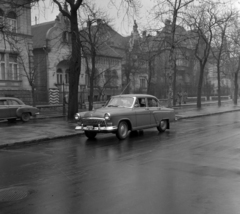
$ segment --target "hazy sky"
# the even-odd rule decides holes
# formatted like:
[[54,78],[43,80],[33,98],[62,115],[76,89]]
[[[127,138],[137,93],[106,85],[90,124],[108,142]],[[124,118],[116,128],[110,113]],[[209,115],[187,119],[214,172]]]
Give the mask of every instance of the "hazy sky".
[[[150,0],[142,0],[142,6],[140,10],[140,16],[138,17],[134,16],[130,17],[126,17],[124,18],[125,11],[121,10],[122,11],[118,11],[113,5],[109,4],[110,0],[93,0],[91,1],[96,2],[97,6],[101,8],[105,11],[106,11],[110,18],[113,19],[112,24],[114,28],[118,32],[123,35],[130,35],[132,28],[134,19],[136,19],[138,23],[144,21],[145,15],[144,15],[151,7],[154,1]],[[44,22],[53,21],[59,13],[58,8],[54,5],[50,4],[53,2],[50,0],[45,0],[43,5],[41,2],[39,7],[32,9],[32,24],[36,24],[36,19],[38,24]]]
[[[117,32],[123,35],[130,35],[132,30],[134,18],[135,20],[136,18],[140,31],[144,29],[141,28],[147,26],[147,18],[146,18],[151,10],[155,0],[140,0],[142,5],[140,9],[140,11],[139,16],[134,15],[131,17],[126,17],[124,18],[125,11],[124,10],[118,11],[114,6],[110,4],[110,0],[91,0],[89,1],[95,2],[98,7],[105,11],[106,11],[109,16],[113,20],[111,24]],[[55,20],[56,17],[59,13],[57,6],[54,4],[52,4],[52,0],[45,0],[43,5],[42,1],[40,1],[40,7],[33,9],[32,10],[32,24],[35,24],[35,19],[37,19],[37,23],[39,23],[51,21]],[[232,0],[236,7],[239,7],[239,1],[237,0]],[[116,2],[120,2],[120,0],[115,0]]]

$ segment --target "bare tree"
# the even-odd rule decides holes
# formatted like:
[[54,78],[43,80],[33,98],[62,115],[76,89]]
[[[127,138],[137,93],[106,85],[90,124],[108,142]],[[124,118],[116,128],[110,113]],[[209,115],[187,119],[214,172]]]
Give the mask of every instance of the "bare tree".
[[235,17],[234,23],[231,29],[230,28],[230,32],[227,42],[228,40],[228,50],[229,50],[228,54],[226,58],[227,60],[225,65],[230,74],[232,84],[233,92],[232,91],[233,102],[236,106],[238,102],[239,85],[238,80],[240,68],[240,35],[239,20],[239,16]]
[[[54,3],[58,6],[59,10],[63,15],[64,16],[68,18],[70,22],[71,34],[71,52],[69,78],[69,88],[68,109],[68,119],[73,119],[76,112],[78,112],[78,90],[79,80],[81,65],[81,43],[79,35],[78,16],[79,9],[83,4],[83,0],[62,0],[64,1],[58,0],[53,0]],[[68,6],[70,7],[70,11],[69,13]]]
[[169,53],[167,74],[168,86],[168,106],[170,107],[172,106],[173,90],[173,78],[174,72],[176,69],[175,61],[176,62],[175,56],[176,42],[176,38],[175,40],[176,33],[177,23],[183,14],[183,11],[194,1],[192,0],[158,0],[156,5],[154,7],[155,15],[155,19],[157,20],[161,20],[165,17],[166,17],[170,16],[172,19],[172,23],[169,30],[170,39],[169,40],[169,44],[170,48]]
[[187,23],[193,32],[190,34],[194,50],[194,54],[199,64],[199,78],[198,82],[197,101],[197,107],[201,109],[201,103],[202,87],[204,76],[205,66],[208,61],[210,52],[212,47],[213,41],[214,32],[215,28],[220,21],[220,20],[216,19],[216,15],[218,11],[219,4],[212,2],[204,2],[200,4],[199,3],[198,7],[192,8],[191,12],[188,14]]
[[215,57],[217,68],[217,72],[218,92],[218,106],[221,106],[221,74],[223,74],[223,70],[221,73],[221,71],[224,67],[224,62],[228,54],[227,41],[228,28],[231,27],[233,18],[234,17],[236,13],[235,13],[231,10],[226,10],[226,6],[223,10],[225,12],[215,14],[216,18],[217,24],[214,31],[213,44],[212,52],[214,59]]
[[[34,107],[36,104],[36,99],[35,95],[36,85],[37,72],[37,68],[36,64],[34,64],[33,60],[32,43],[27,39],[15,40],[11,39],[13,40],[8,40],[9,45],[10,43],[11,50],[15,53],[16,58],[19,63],[19,64],[23,71],[20,75],[21,75],[26,78],[31,88],[32,104]],[[20,42],[21,44],[21,45],[19,44]]]
[[99,102],[101,99],[103,100],[104,93],[107,88],[113,88],[117,87],[118,83],[117,82],[119,78],[117,74],[117,71],[115,70],[113,65],[109,65],[109,67],[108,68],[103,70],[102,72],[97,72],[99,73],[97,77],[96,78],[96,82],[95,86],[98,91],[99,94],[98,97]]
[[123,91],[121,92],[126,94],[130,93],[131,87],[130,89],[131,85],[130,82],[134,77],[137,72],[138,74],[139,66],[138,59],[138,55],[130,50],[129,51],[129,47],[128,46],[124,48],[125,50],[125,58],[124,62],[122,66],[123,86]]
[[87,17],[86,22],[88,27],[84,27],[80,32],[80,35],[82,43],[82,52],[85,59],[86,65],[87,67],[86,72],[89,79],[90,92],[89,101],[89,110],[93,109],[93,101],[94,87],[99,86],[101,89],[103,82],[100,83],[100,77],[104,76],[104,72],[109,71],[109,69],[105,69],[101,72],[100,69],[97,69],[97,64],[100,64],[102,60],[111,58],[105,55],[107,51],[113,51],[106,43],[112,38],[109,32],[110,28],[108,24],[108,18],[106,14],[100,10],[96,9],[96,5],[89,5],[85,7],[86,11],[85,12]]
[[[90,3],[89,2],[81,0],[52,0],[58,7],[60,12],[69,19],[71,28],[72,51],[70,64],[69,81],[69,93],[68,114],[68,118],[71,119],[75,116],[74,115],[78,110],[78,88],[79,78],[81,66],[81,56],[80,52],[81,48],[81,40],[78,33],[79,32],[79,28],[78,23],[79,25],[78,13],[81,6],[86,6]],[[121,5],[115,4],[118,8],[124,7],[127,8],[129,13],[126,14],[129,14],[131,10],[135,11],[137,7],[138,8],[137,0],[121,0]],[[69,12],[65,9],[67,5],[68,7],[69,5],[70,9]],[[113,0],[109,0],[112,4],[116,3]],[[89,97],[92,97],[91,93]],[[93,70],[95,69],[94,67]]]

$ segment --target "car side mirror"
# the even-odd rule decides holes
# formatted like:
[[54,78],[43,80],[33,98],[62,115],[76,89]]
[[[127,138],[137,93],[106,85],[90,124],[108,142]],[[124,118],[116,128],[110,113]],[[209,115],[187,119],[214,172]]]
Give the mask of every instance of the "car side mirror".
[[135,104],[134,107],[137,108],[141,106],[139,104]]

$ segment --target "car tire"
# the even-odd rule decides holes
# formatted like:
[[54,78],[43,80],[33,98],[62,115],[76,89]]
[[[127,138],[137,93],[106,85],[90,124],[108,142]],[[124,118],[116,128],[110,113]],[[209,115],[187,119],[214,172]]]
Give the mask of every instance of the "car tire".
[[30,119],[30,113],[28,112],[24,112],[23,114],[22,112],[21,119],[23,122],[28,122]]
[[168,120],[161,120],[158,126],[157,127],[158,131],[161,132],[165,132],[166,128],[167,130],[167,124],[168,126],[167,121]]
[[128,126],[127,122],[125,121],[121,121],[118,126],[118,128],[116,134],[116,135],[119,140],[123,140],[127,138],[129,129]]
[[92,140],[93,138],[94,140],[97,134],[96,132],[86,131],[85,130],[85,135],[87,138]]

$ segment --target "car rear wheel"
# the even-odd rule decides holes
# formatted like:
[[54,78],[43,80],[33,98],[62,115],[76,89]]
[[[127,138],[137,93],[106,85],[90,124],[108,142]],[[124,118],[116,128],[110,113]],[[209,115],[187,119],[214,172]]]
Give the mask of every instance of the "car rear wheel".
[[23,122],[26,122],[30,120],[30,113],[26,112],[24,112],[23,114],[22,112],[21,119]]
[[164,132],[167,128],[167,120],[161,120],[158,126],[157,127],[158,131],[160,132]]
[[118,129],[116,134],[117,138],[121,140],[125,139],[128,135],[128,129],[129,131],[128,125],[126,121],[121,121],[118,126]]
[[95,138],[97,134],[96,132],[86,131],[85,130],[85,134],[87,138],[91,139],[95,139]]

